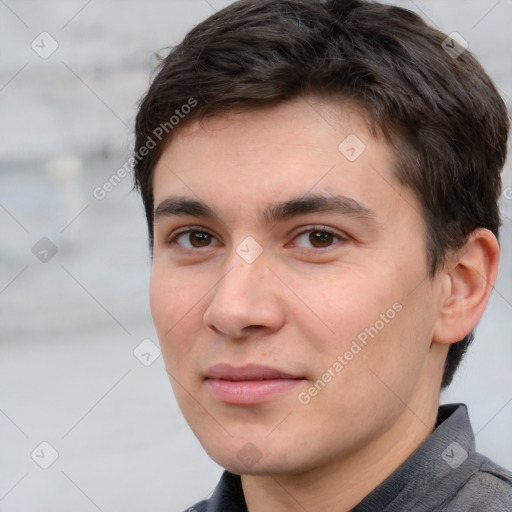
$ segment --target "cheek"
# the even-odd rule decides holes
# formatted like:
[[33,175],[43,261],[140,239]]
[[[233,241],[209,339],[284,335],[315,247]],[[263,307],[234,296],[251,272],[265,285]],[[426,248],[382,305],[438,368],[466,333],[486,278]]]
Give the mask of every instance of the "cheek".
[[[359,336],[362,341],[369,337],[368,331],[374,333],[374,326],[377,321],[378,332],[386,330],[393,321],[390,317],[395,317],[395,310],[391,309],[396,301],[400,298],[399,293],[392,288],[392,283],[384,282],[379,283],[376,277],[372,275],[371,271],[361,272],[354,268],[335,269],[332,275],[316,276],[306,281],[303,277],[298,278],[296,286],[297,294],[302,299],[302,303],[310,310],[308,314],[295,314],[295,319],[301,323],[303,328],[312,331],[311,341],[317,344],[316,350],[337,355],[348,349],[352,341]],[[383,325],[379,315],[387,313],[387,323]]]
[[194,348],[195,332],[201,328],[202,321],[199,317],[201,305],[201,298],[204,294],[204,290],[187,278],[186,283],[178,274],[174,275],[154,269],[152,273],[150,285],[150,307],[153,320],[158,336],[166,365],[169,369],[177,367],[175,361],[185,362]]
[[[346,389],[360,385],[362,376],[368,374],[370,389],[383,387],[371,370],[385,379],[398,384],[401,379],[406,384],[418,374],[429,349],[429,329],[430,313],[425,308],[426,292],[420,288],[411,294],[412,283],[418,283],[414,272],[400,274],[388,264],[387,272],[382,272],[382,265],[375,273],[368,266],[363,273],[355,268],[339,269],[337,274],[326,278],[303,281],[299,290],[304,302],[317,314],[300,315],[296,313],[295,317],[300,323],[299,329],[305,334],[318,358],[314,369],[319,376],[330,369],[336,374],[334,389],[339,385]],[[341,355],[342,371],[339,364],[333,367]]]
[[150,283],[150,307],[153,321],[162,344],[164,335],[172,326],[175,322],[176,309],[175,311],[176,294],[175,283],[171,280],[167,279],[165,273],[159,272],[158,269],[153,268]]
[[198,280],[191,277],[186,273],[182,273],[172,270],[168,270],[158,265],[154,265],[152,272],[150,284],[150,307],[156,329],[166,334],[170,329],[174,330],[174,327],[190,314],[193,314],[194,306],[198,304],[205,292]]

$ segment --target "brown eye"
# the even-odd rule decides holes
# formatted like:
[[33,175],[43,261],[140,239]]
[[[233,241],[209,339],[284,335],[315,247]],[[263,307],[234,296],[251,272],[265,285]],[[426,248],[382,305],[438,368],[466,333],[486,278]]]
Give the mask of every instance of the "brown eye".
[[176,235],[171,241],[171,243],[175,243],[181,247],[187,249],[196,249],[208,247],[212,245],[219,245],[217,244],[212,244],[212,241],[216,239],[210,234],[206,232],[195,230],[189,230]]
[[190,233],[189,234],[189,240],[192,246],[195,247],[203,247],[208,246],[211,241],[212,236],[206,233],[202,232],[192,232]]
[[309,240],[312,246],[319,248],[326,247],[332,244],[334,240],[334,236],[330,233],[325,231],[312,231],[309,235]]
[[345,240],[345,238],[341,236],[324,229],[310,229],[303,232],[296,237],[295,242],[296,245],[302,248],[315,249],[320,249],[327,248],[336,244],[337,242]]

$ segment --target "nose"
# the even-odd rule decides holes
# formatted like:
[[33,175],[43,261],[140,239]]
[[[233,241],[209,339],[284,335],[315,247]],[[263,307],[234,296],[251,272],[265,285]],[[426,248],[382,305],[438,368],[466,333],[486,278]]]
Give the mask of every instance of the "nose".
[[283,301],[279,297],[275,279],[266,265],[264,258],[260,257],[254,262],[248,263],[243,260],[235,253],[227,265],[227,269],[214,290],[212,298],[202,318],[206,326],[217,333],[236,339],[241,339],[257,331],[268,334],[277,331],[284,324],[285,316]]

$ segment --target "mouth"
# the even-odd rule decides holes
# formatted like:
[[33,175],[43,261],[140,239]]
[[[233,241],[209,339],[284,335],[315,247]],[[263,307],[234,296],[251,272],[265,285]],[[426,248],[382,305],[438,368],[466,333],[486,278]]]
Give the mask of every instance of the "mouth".
[[268,402],[274,399],[304,382],[305,377],[286,372],[282,370],[258,365],[248,365],[241,367],[236,367],[223,363],[210,367],[205,373],[205,382],[213,398],[224,403],[250,405]]

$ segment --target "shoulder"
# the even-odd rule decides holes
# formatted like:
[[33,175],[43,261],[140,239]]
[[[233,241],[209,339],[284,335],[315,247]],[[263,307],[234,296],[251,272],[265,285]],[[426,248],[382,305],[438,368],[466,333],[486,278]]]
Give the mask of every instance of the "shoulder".
[[512,472],[506,470],[480,454],[477,454],[481,461],[479,467],[459,490],[452,500],[445,507],[441,509],[444,512],[456,512],[460,511],[469,512],[508,512],[512,511]]

